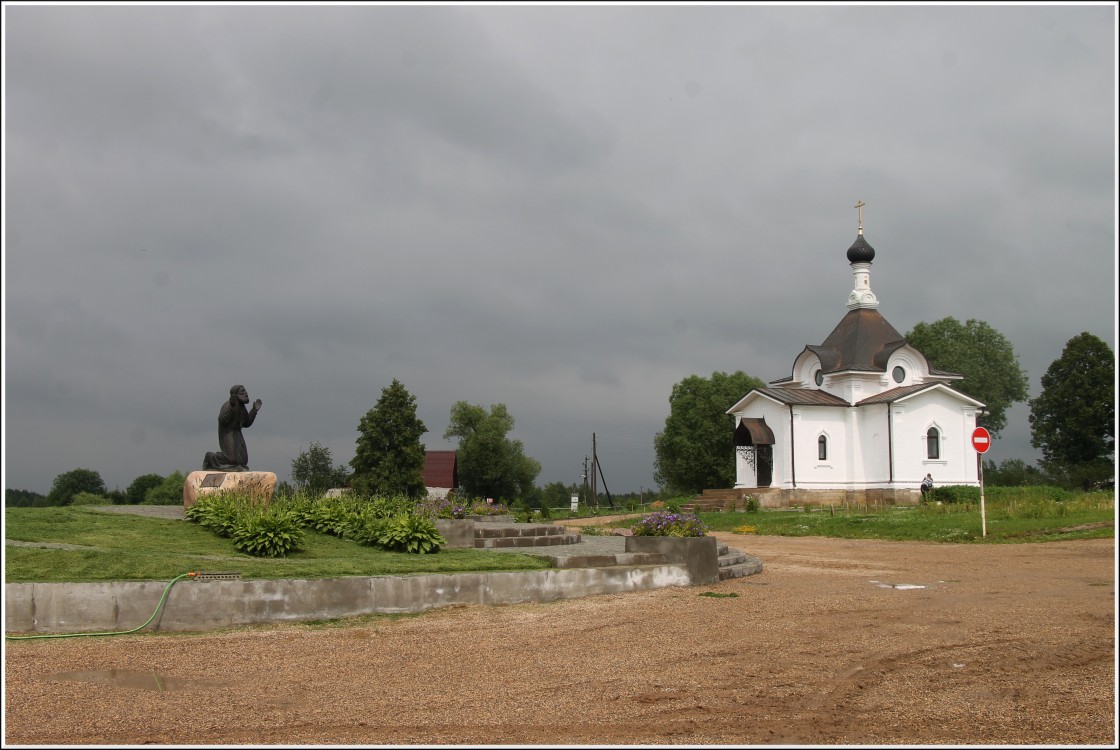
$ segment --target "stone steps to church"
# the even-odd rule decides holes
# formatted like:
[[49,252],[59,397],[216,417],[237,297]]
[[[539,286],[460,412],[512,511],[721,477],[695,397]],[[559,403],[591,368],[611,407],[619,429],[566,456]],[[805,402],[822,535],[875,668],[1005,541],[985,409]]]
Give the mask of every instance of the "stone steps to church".
[[530,548],[574,544],[580,542],[580,534],[570,533],[563,527],[549,524],[497,523],[480,523],[475,526],[474,547],[481,549],[518,548]]
[[[475,526],[475,548],[508,551],[550,548],[547,554],[557,568],[588,568],[618,566],[657,565],[665,563],[664,556],[658,553],[623,552],[624,538],[616,536],[584,536],[570,532],[564,527],[550,524],[486,523]],[[760,572],[762,568],[762,561],[721,542],[717,542],[719,581],[748,576]]]
[[762,561],[720,542],[718,546],[719,562],[719,581],[749,576],[762,571]]

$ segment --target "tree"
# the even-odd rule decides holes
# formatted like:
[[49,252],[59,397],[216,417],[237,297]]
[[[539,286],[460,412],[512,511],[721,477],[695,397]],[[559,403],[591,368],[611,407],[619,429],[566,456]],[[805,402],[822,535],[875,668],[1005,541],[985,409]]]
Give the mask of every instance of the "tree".
[[167,476],[160,484],[148,489],[143,500],[143,504],[150,505],[174,505],[183,503],[183,492],[186,479],[184,474],[176,470]]
[[45,496],[29,490],[11,489],[5,488],[5,507],[32,507],[38,504],[42,505],[45,500]]
[[569,486],[557,481],[548,484],[544,486],[541,492],[541,506],[552,508],[566,508],[570,507],[570,500],[571,496],[578,493],[574,485]]
[[348,481],[348,472],[344,466],[332,467],[333,461],[330,449],[312,440],[307,451],[302,451],[291,463],[291,471],[292,479],[298,490],[315,495],[322,495],[330,488],[343,486]]
[[459,438],[457,461],[459,483],[468,496],[491,498],[501,501],[510,502],[528,494],[541,468],[539,462],[525,455],[521,441],[508,439],[507,435],[513,429],[514,421],[504,404],[491,405],[489,412],[481,406],[459,401],[451,408],[450,423],[444,434],[444,439]]
[[1037,467],[1028,465],[1022,459],[1006,459],[997,465],[995,461],[983,461],[984,483],[990,486],[1001,486],[1014,487],[1043,485],[1047,483],[1047,477]]
[[384,389],[376,405],[361,418],[358,428],[359,434],[355,456],[350,463],[354,470],[350,485],[360,494],[375,495],[403,495],[414,497],[424,494],[423,470],[425,450],[419,439],[428,429],[417,416],[415,399],[395,377],[390,385]]
[[99,495],[105,495],[107,490],[99,473],[88,469],[78,468],[56,476],[46,499],[45,505],[52,506],[58,506],[70,504],[74,495],[83,492],[87,492]]
[[1115,357],[1109,346],[1095,335],[1083,332],[1068,341],[1060,357],[1052,363],[1041,379],[1042,391],[1038,397],[1030,401],[1031,443],[1043,453],[1042,466],[1051,473],[1065,478],[1067,483],[1087,489],[1112,477],[1113,471],[1115,400]]
[[125,492],[125,504],[139,504],[144,502],[147,491],[152,488],[160,486],[165,480],[164,476],[154,473],[150,473],[136,477],[128,487]]
[[765,386],[764,382],[740,371],[730,374],[714,371],[709,379],[694,374],[675,384],[669,399],[670,411],[663,430],[655,436],[655,479],[660,485],[667,486],[678,492],[699,492],[706,488],[730,488],[735,481],[734,425],[726,412],[750,390]]
[[919,323],[906,335],[907,342],[922,353],[933,368],[962,375],[963,379],[954,383],[953,388],[984,403],[987,413],[976,421],[988,429],[993,437],[997,437],[1006,425],[1006,412],[1015,403],[1028,399],[1028,376],[1020,366],[1011,344],[1004,336],[985,322],[971,319],[962,324],[953,317],[947,317],[931,324]]

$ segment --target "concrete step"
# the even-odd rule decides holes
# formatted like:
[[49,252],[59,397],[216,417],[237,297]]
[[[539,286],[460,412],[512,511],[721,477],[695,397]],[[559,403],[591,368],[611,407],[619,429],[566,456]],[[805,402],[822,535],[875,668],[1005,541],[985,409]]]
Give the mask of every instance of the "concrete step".
[[739,550],[722,543],[718,545],[719,555],[719,579],[720,581],[752,575],[762,571],[762,561],[752,557]]
[[556,558],[556,568],[588,568],[617,566],[650,565],[665,564],[664,556],[658,553],[618,553],[620,554],[582,555]]
[[475,524],[475,539],[484,539],[506,537],[527,537],[550,536],[561,536],[567,533],[565,527],[549,524],[496,523]]
[[750,562],[729,566],[719,568],[719,581],[749,576],[757,573],[761,571],[762,567],[761,561],[756,560]]
[[747,555],[740,553],[736,554],[731,554],[719,557],[719,567],[725,567],[732,566],[748,562],[749,558]]
[[580,534],[552,534],[537,536],[503,536],[484,538],[475,537],[474,547],[478,549],[523,547],[530,548],[577,544],[580,540]]

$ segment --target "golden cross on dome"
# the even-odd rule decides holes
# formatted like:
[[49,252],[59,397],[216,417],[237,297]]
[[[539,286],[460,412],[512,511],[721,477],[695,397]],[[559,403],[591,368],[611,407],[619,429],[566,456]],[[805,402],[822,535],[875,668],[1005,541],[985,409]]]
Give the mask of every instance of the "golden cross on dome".
[[858,234],[862,236],[862,209],[866,204],[861,200],[857,200],[857,204],[854,206],[858,212]]

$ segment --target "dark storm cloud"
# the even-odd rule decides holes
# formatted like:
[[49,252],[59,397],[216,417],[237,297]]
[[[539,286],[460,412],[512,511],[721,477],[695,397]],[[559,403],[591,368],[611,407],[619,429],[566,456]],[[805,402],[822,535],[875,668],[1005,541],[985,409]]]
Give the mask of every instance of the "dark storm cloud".
[[[804,345],[820,343],[843,315],[852,275],[843,254],[855,237],[855,200],[864,199],[867,237],[878,253],[871,278],[883,315],[900,331],[947,316],[984,320],[1010,338],[1037,394],[1039,377],[1069,339],[1086,329],[1115,346],[1115,9],[1102,6],[572,6],[23,6],[5,5],[5,431],[5,485],[45,492],[56,474],[80,466],[100,471],[111,488],[149,471],[193,470],[214,443],[216,411],[235,382],[265,403],[248,439],[251,465],[286,476],[293,457],[313,439],[330,447],[338,464],[352,457],[358,421],[395,377],[416,396],[429,447],[440,448],[452,403],[508,404],[527,452],[544,464],[539,482],[575,481],[594,431],[612,491],[652,486],[653,436],[663,425],[673,384],[689,375],[741,369],[766,381],[785,377]],[[992,455],[1033,460],[1025,407],[1018,407]]]

